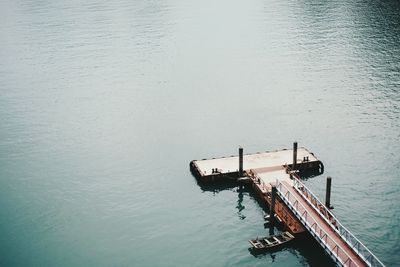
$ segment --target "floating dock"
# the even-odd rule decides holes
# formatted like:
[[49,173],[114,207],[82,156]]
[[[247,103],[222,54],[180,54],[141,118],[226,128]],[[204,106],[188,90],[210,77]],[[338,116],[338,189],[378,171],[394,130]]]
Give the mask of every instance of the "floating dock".
[[277,150],[244,155],[243,148],[239,148],[239,156],[234,156],[190,161],[190,170],[200,183],[214,183],[235,182],[242,187],[245,182],[251,186],[261,200],[270,210],[270,218],[275,218],[284,225],[284,230],[295,236],[306,231],[316,240],[330,257],[340,266],[384,266],[382,262],[348,230],[343,226],[332,212],[332,207],[330,203],[331,177],[327,178],[326,200],[324,204],[301,182],[301,175],[321,175],[324,171],[324,165],[315,155],[304,147],[298,148],[296,141],[291,149]]
[[[240,156],[240,151],[244,150],[239,148],[239,156],[235,156],[198,160],[193,160],[190,164],[190,168],[194,176],[196,176],[200,181],[205,183],[210,182],[223,182],[229,180],[235,180],[243,176],[244,173],[240,173],[240,162],[242,162],[242,171],[244,172],[252,170],[261,173],[268,173],[270,169],[278,168],[286,165],[293,168],[294,162],[297,170],[301,173],[312,173],[316,175],[322,174],[324,170],[323,163],[316,158],[313,153],[303,147],[297,149],[298,148],[254,153]],[[296,155],[294,152],[296,149]],[[294,154],[296,157],[294,160]]]

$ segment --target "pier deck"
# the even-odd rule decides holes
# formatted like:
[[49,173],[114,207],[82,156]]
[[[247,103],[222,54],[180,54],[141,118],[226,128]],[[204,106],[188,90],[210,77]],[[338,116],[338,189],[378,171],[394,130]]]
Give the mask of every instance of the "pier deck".
[[[191,163],[191,169],[195,176],[203,182],[213,182],[223,180],[217,178],[224,177],[238,177],[239,168],[238,164],[239,160],[239,156],[229,156],[231,157],[226,157],[198,160],[193,160]],[[258,170],[259,169],[265,169],[273,167],[279,167],[285,165],[291,166],[293,159],[293,149],[285,149],[283,150],[265,152],[260,152],[252,154],[247,154],[243,156],[243,170],[246,171],[252,169]],[[297,162],[299,170],[318,170],[321,174],[323,171],[323,165],[310,151],[303,147],[297,148]],[[215,171],[212,169],[218,169]]]

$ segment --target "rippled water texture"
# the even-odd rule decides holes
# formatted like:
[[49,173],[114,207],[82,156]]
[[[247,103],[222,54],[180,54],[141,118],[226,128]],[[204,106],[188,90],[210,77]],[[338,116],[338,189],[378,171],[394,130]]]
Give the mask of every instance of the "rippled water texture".
[[5,0],[0,2],[0,266],[318,266],[328,258],[315,248],[291,247],[255,258],[249,253],[247,240],[264,234],[262,209],[250,193],[239,194],[236,189],[200,188],[189,172],[189,160],[235,154],[240,143],[247,153],[289,147],[294,140],[313,151],[325,164],[325,174],[306,182],[317,195],[323,196],[325,176],[333,176],[332,200],[336,214],[387,266],[396,266],[400,261],[400,66],[400,1],[296,1],[292,0],[210,1],[145,0],[141,1],[41,1]]

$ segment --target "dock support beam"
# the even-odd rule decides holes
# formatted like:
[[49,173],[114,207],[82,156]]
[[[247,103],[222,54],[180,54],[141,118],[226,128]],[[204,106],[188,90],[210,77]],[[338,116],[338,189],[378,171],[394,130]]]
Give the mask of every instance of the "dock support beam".
[[243,148],[241,147],[239,147],[239,177],[243,177]]
[[326,190],[325,205],[328,209],[332,209],[334,207],[331,207],[330,199],[331,195],[331,177],[327,177],[326,184]]
[[271,196],[270,215],[270,222],[272,226],[274,222],[275,208],[275,204],[277,192],[277,189],[275,185],[273,187],[272,185]]
[[295,170],[297,169],[297,149],[298,145],[297,142],[294,142],[293,145],[293,162],[292,169]]

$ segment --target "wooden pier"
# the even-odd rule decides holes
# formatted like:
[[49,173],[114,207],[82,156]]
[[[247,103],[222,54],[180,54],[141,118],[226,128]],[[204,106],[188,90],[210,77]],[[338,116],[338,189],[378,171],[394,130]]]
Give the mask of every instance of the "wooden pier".
[[331,178],[327,178],[327,183],[326,201],[324,205],[301,181],[301,175],[309,174],[318,175],[323,173],[324,167],[321,161],[311,152],[304,147],[298,148],[295,141],[293,149],[289,149],[243,155],[243,148],[239,148],[239,155],[219,158],[196,160],[190,161],[190,168],[194,176],[202,183],[213,183],[236,182],[240,185],[244,182],[249,183],[260,199],[271,211],[270,218],[276,218],[284,224],[284,230],[296,235],[308,231],[332,259],[340,266],[384,266],[382,262],[349,231],[339,221],[331,211],[330,196]]

